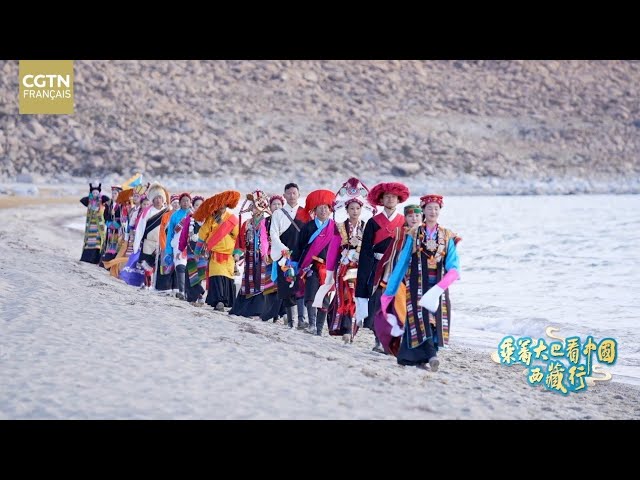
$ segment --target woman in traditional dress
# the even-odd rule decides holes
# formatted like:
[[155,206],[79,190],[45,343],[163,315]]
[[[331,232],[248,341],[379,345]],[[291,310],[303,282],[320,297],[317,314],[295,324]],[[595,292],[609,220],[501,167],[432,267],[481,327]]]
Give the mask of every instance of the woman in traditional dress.
[[153,276],[157,268],[157,258],[159,247],[160,226],[162,218],[168,209],[169,194],[160,183],[154,182],[150,187],[148,191],[148,198],[152,200],[152,205],[143,210],[137,229],[134,241],[134,254],[140,252],[139,262],[145,273],[145,283],[147,290],[151,290],[153,283]]
[[105,195],[101,195],[101,183],[96,186],[90,183],[89,195],[80,199],[80,201],[87,209],[85,229],[83,245],[83,249],[80,261],[96,264],[100,261],[103,244],[105,240],[105,227],[104,212],[105,204],[109,201],[109,197]]
[[184,192],[177,195],[179,208],[172,213],[166,232],[167,237],[166,242],[164,261],[165,265],[171,263],[174,267],[174,277],[176,281],[176,297],[182,300],[186,300],[186,275],[187,255],[185,249],[179,249],[180,234],[183,227],[183,220],[191,213],[192,199],[190,193]]
[[170,196],[170,205],[167,210],[163,215],[161,220],[159,236],[158,263],[158,269],[155,282],[155,290],[160,293],[169,294],[174,294],[178,291],[178,287],[174,263],[172,257],[170,262],[167,263],[166,255],[169,248],[168,233],[168,226],[173,215],[179,208],[179,195],[175,194]]
[[207,259],[203,256],[198,260],[195,256],[195,250],[198,239],[198,232],[205,221],[197,221],[193,218],[193,214],[197,211],[205,199],[201,196],[197,195],[193,197],[192,210],[183,220],[178,247],[180,251],[186,250],[187,254],[187,258],[185,278],[185,294],[186,300],[196,306],[200,306],[204,305],[204,300],[203,295],[205,291],[202,282],[206,282]]
[[381,308],[375,315],[375,330],[386,352],[394,354],[401,365],[413,365],[423,368],[428,364],[433,372],[438,369],[440,362],[437,356],[437,350],[448,343],[450,330],[451,310],[448,288],[459,276],[460,268],[456,245],[462,239],[436,222],[443,204],[443,196],[431,194],[421,197],[421,205],[409,205],[405,207],[405,216],[408,228],[397,261],[381,298]]
[[373,214],[377,210],[367,203],[368,189],[357,178],[353,177],[343,184],[336,194],[334,218],[343,208],[347,213],[347,220],[336,224],[340,236],[330,246],[327,255],[327,277],[324,285],[319,290],[313,305],[318,307],[318,319],[322,324],[322,317],[327,314],[329,334],[335,336],[341,336],[345,344],[351,343],[358,328],[353,320],[355,315],[355,289],[357,274],[358,262],[365,224],[360,218],[364,208]]
[[[244,261],[244,268],[239,292],[232,309],[229,313],[246,317],[260,316],[264,312],[265,303],[264,290],[273,287],[274,283],[271,279],[271,270],[267,261],[269,253],[269,235],[265,224],[266,216],[269,210],[269,199],[263,191],[255,190],[247,195],[239,213],[241,222],[242,213],[251,212],[251,217],[241,225],[233,253],[236,263],[242,257]],[[248,207],[244,207],[248,201]]]
[[[269,236],[269,246],[268,250],[269,254],[266,260],[270,273],[273,284],[265,288],[263,292],[264,300],[264,308],[261,314],[261,320],[265,321],[272,319],[275,324],[279,318],[286,316],[286,309],[282,300],[277,296],[277,271],[278,265],[272,261],[271,252],[271,246],[272,244],[270,234]],[[264,223],[267,234],[270,232],[272,216],[274,212],[282,208],[285,203],[284,197],[280,195],[274,194],[269,197],[269,208],[271,215],[265,218]]]
[[121,217],[122,210],[120,205],[117,201],[117,198],[122,189],[121,185],[115,185],[111,187],[111,199],[105,207],[104,216],[106,224],[106,238],[101,259],[101,264],[107,269],[109,269],[105,263],[114,259],[118,252],[118,248],[121,241],[121,228],[123,221]]

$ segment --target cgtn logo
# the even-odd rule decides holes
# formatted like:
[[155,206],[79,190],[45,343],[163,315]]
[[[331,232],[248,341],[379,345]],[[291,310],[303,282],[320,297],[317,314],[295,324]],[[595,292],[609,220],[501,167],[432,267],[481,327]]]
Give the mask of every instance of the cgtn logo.
[[21,114],[72,114],[74,110],[73,85],[74,71],[73,60],[20,60],[19,65],[19,108]]
[[23,98],[71,98],[71,75],[39,74],[40,75],[27,74],[22,79],[23,88],[22,93]]

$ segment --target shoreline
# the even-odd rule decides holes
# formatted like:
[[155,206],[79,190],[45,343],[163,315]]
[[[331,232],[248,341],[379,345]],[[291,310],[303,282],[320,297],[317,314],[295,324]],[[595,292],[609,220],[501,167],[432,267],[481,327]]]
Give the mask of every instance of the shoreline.
[[[575,177],[553,178],[549,176],[542,178],[519,178],[479,177],[466,174],[462,174],[453,178],[426,176],[398,177],[384,176],[385,181],[398,181],[407,185],[412,192],[421,192],[427,189],[445,195],[468,196],[496,196],[575,195],[584,194],[591,195],[610,194],[615,195],[640,194],[640,178],[620,176],[604,178],[583,178]],[[207,195],[227,189],[235,189],[244,192],[259,188],[269,190],[269,193],[278,193],[281,188],[280,183],[291,181],[298,183],[302,193],[318,188],[338,188],[347,178],[335,180],[334,186],[326,185],[334,181],[323,180],[319,182],[304,176],[297,178],[280,180],[276,188],[269,188],[273,183],[271,178],[258,176],[240,176],[221,179],[199,175],[195,171],[193,175],[160,175],[156,176],[143,173],[144,182],[157,180],[169,190],[189,190]],[[48,178],[44,176],[28,174],[10,178],[0,178],[0,195],[23,196],[38,196],[41,191],[46,191],[52,196],[85,195],[90,181],[103,182],[103,193],[109,195],[111,185],[120,183],[132,175],[109,174],[91,179],[61,175]],[[381,181],[379,175],[374,179],[362,174],[361,180],[370,187]]]
[[[5,375],[0,378],[0,419],[102,418],[135,419],[527,419],[640,419],[639,387],[614,381],[590,387],[584,392],[564,396],[529,386],[518,367],[507,368],[492,362],[489,355],[455,343],[441,351],[441,365],[438,373],[397,365],[395,358],[370,351],[374,340],[369,330],[359,332],[352,345],[344,347],[339,337],[316,337],[269,322],[217,313],[210,308],[196,308],[177,299],[140,291],[110,276],[104,269],[78,261],[83,238],[74,231],[60,227],[60,220],[82,215],[85,210],[79,202],[73,205],[55,204],[49,208],[1,209],[0,222],[12,222],[12,228],[3,234],[3,239],[22,261],[4,263],[0,303],[5,318],[0,323],[0,347]],[[65,316],[56,315],[42,297],[56,299],[57,308],[65,310]],[[27,234],[34,240],[25,244]],[[31,230],[35,221],[40,228]]]

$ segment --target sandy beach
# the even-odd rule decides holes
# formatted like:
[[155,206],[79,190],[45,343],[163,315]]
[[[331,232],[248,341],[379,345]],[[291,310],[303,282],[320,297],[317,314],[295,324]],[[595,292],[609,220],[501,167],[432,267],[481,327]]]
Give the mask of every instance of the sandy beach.
[[106,270],[79,261],[82,245],[82,233],[62,226],[83,216],[86,210],[77,200],[18,199],[22,207],[16,208],[16,197],[0,197],[0,238],[5,248],[0,270],[0,419],[640,419],[640,387],[614,382],[597,384],[582,393],[563,396],[527,385],[521,367],[503,367],[492,362],[488,354],[456,345],[454,323],[451,347],[440,352],[441,366],[437,373],[397,365],[395,358],[370,351],[374,339],[369,331],[361,331],[352,346],[344,346],[340,338],[311,336],[273,323],[216,313],[210,307],[196,308],[180,300],[137,290],[109,276]]

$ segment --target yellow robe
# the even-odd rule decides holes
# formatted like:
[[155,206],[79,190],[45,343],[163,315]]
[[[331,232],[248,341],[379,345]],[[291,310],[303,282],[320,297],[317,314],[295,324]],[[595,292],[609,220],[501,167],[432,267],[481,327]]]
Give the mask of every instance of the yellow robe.
[[[235,262],[233,256],[233,252],[239,231],[239,226],[237,225],[211,250],[209,264],[209,277],[218,276],[225,276],[232,279],[234,278],[234,270]],[[209,238],[220,226],[215,220],[212,215],[205,220],[198,233],[200,239],[206,244]],[[222,224],[232,214],[227,211],[222,216]]]

